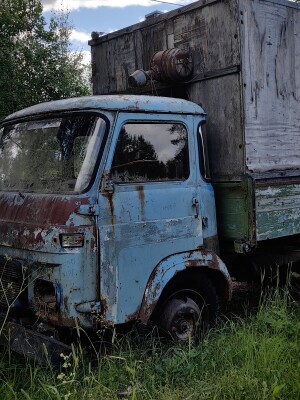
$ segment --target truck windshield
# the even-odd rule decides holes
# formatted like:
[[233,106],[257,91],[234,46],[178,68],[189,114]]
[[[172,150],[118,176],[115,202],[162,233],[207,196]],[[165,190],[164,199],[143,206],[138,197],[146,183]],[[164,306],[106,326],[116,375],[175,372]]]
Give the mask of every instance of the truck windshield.
[[0,128],[0,190],[5,190],[46,193],[82,192],[89,184],[92,176],[102,140],[105,132],[106,124],[104,120],[98,116],[86,114],[76,115],[75,114],[62,117],[24,122]]

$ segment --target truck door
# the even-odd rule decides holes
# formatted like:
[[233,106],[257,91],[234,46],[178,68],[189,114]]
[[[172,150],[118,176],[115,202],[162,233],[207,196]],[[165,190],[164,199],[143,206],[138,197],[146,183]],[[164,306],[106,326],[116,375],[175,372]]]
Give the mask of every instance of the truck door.
[[98,224],[99,228],[100,254],[100,281],[101,298],[106,310],[106,320],[115,323],[124,323],[136,317],[150,274],[159,262],[170,255],[194,249],[203,244],[201,219],[198,193],[195,150],[197,147],[195,142],[193,120],[192,116],[182,116],[135,114],[119,114],[111,142],[98,199],[100,212]]

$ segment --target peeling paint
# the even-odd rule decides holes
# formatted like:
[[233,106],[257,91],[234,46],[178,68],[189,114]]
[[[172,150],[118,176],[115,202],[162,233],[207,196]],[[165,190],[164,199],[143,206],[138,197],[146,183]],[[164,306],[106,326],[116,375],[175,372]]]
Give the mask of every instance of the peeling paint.
[[150,276],[139,313],[139,318],[142,323],[147,323],[155,307],[164,288],[176,274],[190,268],[206,268],[218,271],[226,283],[227,300],[230,300],[232,291],[232,282],[228,271],[225,265],[217,255],[213,253],[205,251],[194,251],[187,253],[183,253],[172,256],[168,258],[158,265]]

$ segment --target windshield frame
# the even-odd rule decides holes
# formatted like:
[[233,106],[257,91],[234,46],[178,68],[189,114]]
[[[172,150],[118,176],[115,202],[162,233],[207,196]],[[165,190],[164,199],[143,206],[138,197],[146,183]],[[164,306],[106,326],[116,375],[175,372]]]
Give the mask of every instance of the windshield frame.
[[31,122],[39,122],[45,120],[64,118],[68,117],[87,116],[94,116],[101,119],[105,122],[105,129],[98,153],[88,184],[80,191],[75,191],[75,188],[71,190],[66,189],[61,191],[56,190],[50,191],[34,190],[7,188],[0,189],[0,193],[7,192],[15,192],[51,195],[51,194],[68,195],[84,194],[90,190],[94,184],[102,157],[103,157],[104,151],[109,133],[110,129],[110,121],[108,117],[100,111],[92,110],[94,109],[82,110],[72,110],[46,112],[41,114],[37,114],[29,115],[25,117],[13,119],[7,119],[1,122],[0,129],[12,126],[17,124]]

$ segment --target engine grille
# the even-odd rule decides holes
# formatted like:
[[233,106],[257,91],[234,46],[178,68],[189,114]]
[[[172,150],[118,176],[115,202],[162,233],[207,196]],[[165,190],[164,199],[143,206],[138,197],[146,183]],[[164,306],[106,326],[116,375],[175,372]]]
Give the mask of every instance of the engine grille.
[[26,290],[27,284],[26,282],[27,270],[24,262],[20,260],[7,258],[8,257],[1,256],[0,259],[0,307],[7,309],[12,306],[16,306],[16,300],[26,297]]

